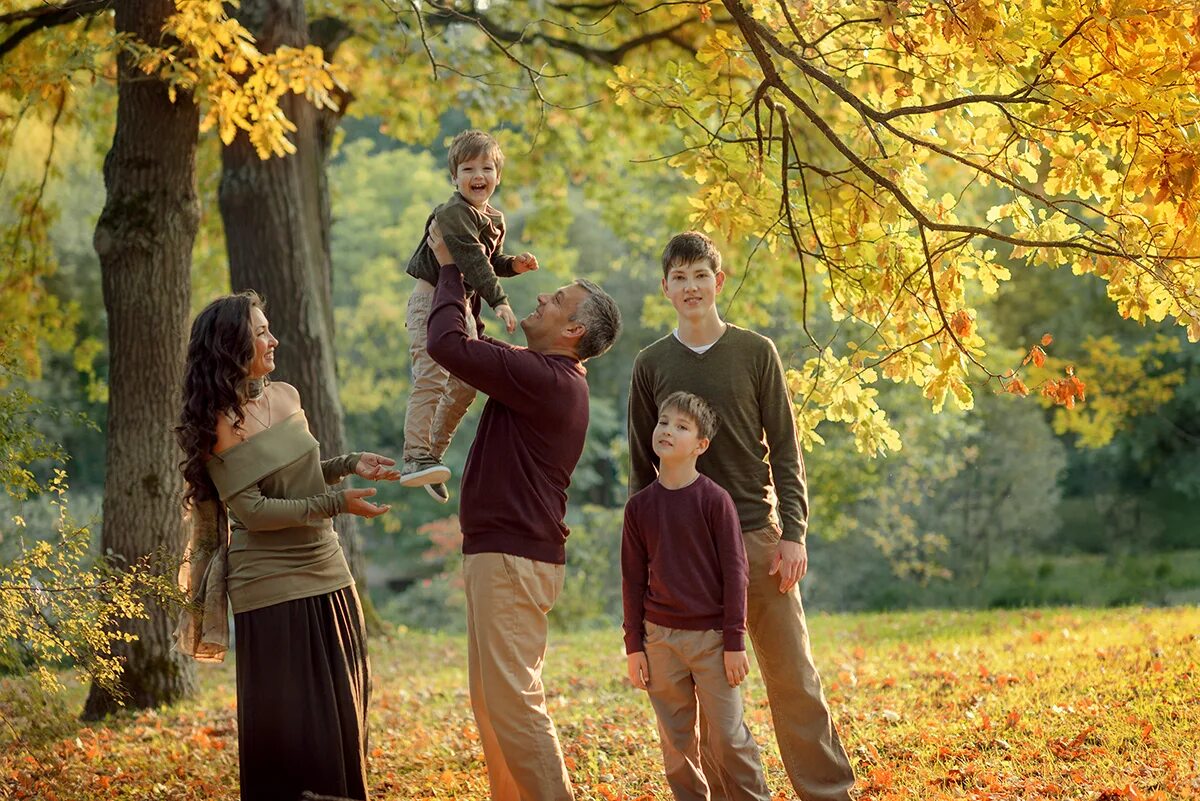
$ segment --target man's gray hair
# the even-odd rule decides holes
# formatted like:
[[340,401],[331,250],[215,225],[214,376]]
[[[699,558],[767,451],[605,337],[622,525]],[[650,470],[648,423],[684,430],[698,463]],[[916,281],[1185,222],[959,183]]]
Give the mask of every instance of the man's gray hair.
[[576,347],[577,356],[583,361],[602,354],[609,349],[619,334],[622,326],[621,313],[614,299],[595,283],[585,279],[575,279],[574,284],[583,288],[589,294],[578,305],[570,320],[583,324],[585,331],[578,341]]

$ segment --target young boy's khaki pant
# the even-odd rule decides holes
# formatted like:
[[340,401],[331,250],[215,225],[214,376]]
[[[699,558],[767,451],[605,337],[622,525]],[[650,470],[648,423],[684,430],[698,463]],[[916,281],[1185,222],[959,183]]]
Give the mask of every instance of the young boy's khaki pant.
[[[749,569],[747,626],[772,713],[773,725],[782,761],[795,791],[802,801],[848,801],[855,781],[854,773],[831,718],[811,652],[803,607],[797,586],[785,594],[779,592],[779,575],[769,576],[771,561],[780,540],[780,530],[773,525],[743,533]],[[721,792],[722,769],[720,761],[703,742],[704,769],[713,786],[712,799],[735,797]]]
[[[435,286],[418,278],[407,305],[406,326],[409,335],[412,382],[405,419],[405,438],[403,456],[404,462],[440,462],[456,430],[476,395],[476,389],[451,375],[427,354],[427,325]],[[468,336],[477,339],[473,316],[467,314]]]
[[719,630],[694,631],[669,628],[646,621],[644,646],[650,673],[648,693],[657,717],[667,780],[676,801],[708,801],[711,792],[700,763],[697,706],[704,711],[708,747],[724,769],[725,790],[730,798],[748,801],[771,801],[763,776],[759,750],[743,718],[742,700],[738,689],[729,686],[725,673],[723,637]]
[[466,589],[470,696],[488,771],[491,798],[495,801],[571,801],[573,793],[553,722],[548,714],[541,676],[548,635],[547,615],[561,591],[566,567],[496,552],[464,555],[463,571]]

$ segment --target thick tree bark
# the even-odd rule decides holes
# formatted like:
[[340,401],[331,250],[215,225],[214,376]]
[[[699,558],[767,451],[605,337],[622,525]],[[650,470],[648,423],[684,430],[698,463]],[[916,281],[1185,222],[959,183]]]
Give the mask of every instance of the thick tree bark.
[[[107,197],[93,240],[101,265],[104,300],[108,319],[110,368],[102,547],[131,562],[158,551],[171,555],[181,553],[185,535],[181,514],[182,483],[173,431],[178,416],[190,298],[191,253],[200,218],[194,177],[199,112],[189,96],[170,103],[165,84],[136,70],[124,53],[119,60],[117,127],[104,167]],[[129,626],[138,639],[117,649],[125,660],[121,683],[127,704],[137,708],[158,706],[192,694],[196,679],[191,662],[170,650],[174,621],[165,609],[149,606],[150,617]],[[116,30],[154,43],[160,40],[163,21],[176,10],[172,0],[122,0],[116,4]],[[84,718],[95,719],[119,708],[116,698],[94,684],[85,703]]]
[[[274,377],[297,386],[315,437],[320,441],[323,458],[348,451],[338,393],[334,344],[329,198],[325,166],[331,133],[339,116],[320,112],[302,98],[289,94],[282,103],[286,115],[298,128],[290,137],[298,151],[285,157],[260,160],[244,132],[223,150],[219,202],[224,223],[233,289],[254,289],[264,297],[274,333],[280,340]],[[299,0],[244,0],[235,15],[255,36],[261,52],[270,52],[281,46],[304,47],[310,41],[303,3]],[[362,599],[369,630],[380,630],[379,619],[366,593],[364,560],[353,516],[343,515],[334,521]],[[334,47],[344,39],[344,29],[334,29],[334,42],[323,42],[328,60]]]

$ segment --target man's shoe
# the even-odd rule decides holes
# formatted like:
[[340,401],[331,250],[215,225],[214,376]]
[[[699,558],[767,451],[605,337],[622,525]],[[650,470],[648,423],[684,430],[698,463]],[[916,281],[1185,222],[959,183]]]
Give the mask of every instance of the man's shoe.
[[430,496],[440,503],[444,504],[448,503],[450,496],[445,483],[441,482],[436,482],[425,484],[424,488]]
[[443,483],[449,480],[451,473],[449,468],[438,462],[428,461],[426,462],[406,462],[403,467],[399,482],[402,486],[409,487],[423,486],[433,483]]

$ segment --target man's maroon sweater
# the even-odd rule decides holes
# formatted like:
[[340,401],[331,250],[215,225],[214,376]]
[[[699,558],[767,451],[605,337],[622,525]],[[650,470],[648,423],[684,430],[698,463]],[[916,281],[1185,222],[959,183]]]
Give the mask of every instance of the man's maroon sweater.
[[577,358],[543,354],[485,337],[470,339],[466,326],[476,324],[468,315],[462,274],[453,264],[442,266],[428,321],[428,351],[431,357],[456,377],[488,395],[461,481],[460,516],[464,554],[499,552],[557,564],[565,564],[565,541],[570,531],[564,524],[568,485],[582,452],[589,419],[589,395],[585,369]]
[[729,493],[701,473],[691,485],[671,491],[656,481],[632,496],[626,504],[621,559],[622,564],[625,644],[627,654],[644,651],[644,620],[675,629],[695,630],[722,629],[725,651],[745,651],[746,603],[748,568],[737,510]]

